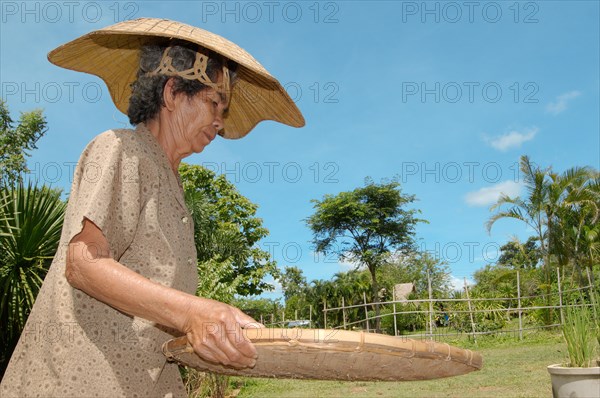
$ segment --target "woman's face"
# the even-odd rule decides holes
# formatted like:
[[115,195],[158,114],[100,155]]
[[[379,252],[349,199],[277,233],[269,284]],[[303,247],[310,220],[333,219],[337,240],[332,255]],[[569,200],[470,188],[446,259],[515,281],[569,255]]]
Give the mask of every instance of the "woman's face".
[[171,130],[174,135],[177,151],[185,156],[195,153],[200,153],[216,136],[219,130],[224,127],[223,116],[226,110],[227,104],[225,100],[225,96],[212,88],[208,88],[189,98],[185,93],[178,93],[175,98],[175,110],[173,113],[172,121],[173,125]]

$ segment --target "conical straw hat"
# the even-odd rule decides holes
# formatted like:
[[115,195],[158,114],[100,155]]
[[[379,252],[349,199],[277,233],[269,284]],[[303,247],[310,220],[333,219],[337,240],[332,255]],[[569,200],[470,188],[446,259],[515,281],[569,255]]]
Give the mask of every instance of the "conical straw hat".
[[141,18],[115,24],[89,33],[63,45],[55,49],[48,54],[49,61],[64,68],[89,73],[100,77],[107,85],[113,101],[120,111],[127,114],[131,92],[130,84],[135,81],[139,65],[139,50],[142,45],[167,43],[169,39],[179,39],[194,43],[220,54],[240,65],[237,71],[238,79],[232,90],[229,112],[224,121],[224,130],[221,134],[226,138],[241,138],[253,129],[260,121],[271,120],[295,127],[302,127],[305,123],[302,114],[277,80],[258,62],[247,52],[227,39],[202,29],[171,20],[151,18]]

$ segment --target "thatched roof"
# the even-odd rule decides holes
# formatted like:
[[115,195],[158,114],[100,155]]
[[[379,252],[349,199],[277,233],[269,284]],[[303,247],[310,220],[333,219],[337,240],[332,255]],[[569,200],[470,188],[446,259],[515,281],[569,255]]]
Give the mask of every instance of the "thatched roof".
[[415,291],[415,287],[413,283],[403,283],[399,284],[394,285],[394,296],[396,301],[403,301],[407,300],[409,295],[414,291]]

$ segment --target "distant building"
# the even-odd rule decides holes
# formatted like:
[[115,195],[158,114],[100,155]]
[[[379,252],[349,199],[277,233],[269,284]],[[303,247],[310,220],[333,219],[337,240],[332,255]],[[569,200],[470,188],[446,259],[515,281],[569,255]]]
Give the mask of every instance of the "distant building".
[[408,296],[415,291],[415,287],[413,283],[402,283],[400,284],[396,284],[394,287],[394,297],[396,301],[406,301],[408,300]]

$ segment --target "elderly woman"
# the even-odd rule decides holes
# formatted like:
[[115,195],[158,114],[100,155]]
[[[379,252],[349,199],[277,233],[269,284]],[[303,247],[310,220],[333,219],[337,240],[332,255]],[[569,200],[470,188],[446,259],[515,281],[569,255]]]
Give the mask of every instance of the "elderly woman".
[[43,396],[47,397],[186,396],[177,365],[166,362],[160,346],[168,339],[185,334],[196,352],[206,360],[237,368],[253,367],[257,358],[255,347],[243,336],[242,328],[260,325],[239,310],[223,303],[195,296],[197,285],[196,253],[191,217],[185,205],[178,167],[183,158],[202,151],[219,134],[229,138],[241,138],[261,120],[270,119],[297,126],[303,125],[302,116],[276,80],[242,49],[220,37],[193,27],[167,20],[142,19],[121,23],[86,35],[53,51],[49,57],[52,62],[68,68],[96,74],[104,79],[118,108],[126,111],[135,130],[111,130],[97,136],[84,150],[76,169],[59,248],[1,383],[0,396],[5,397]]

